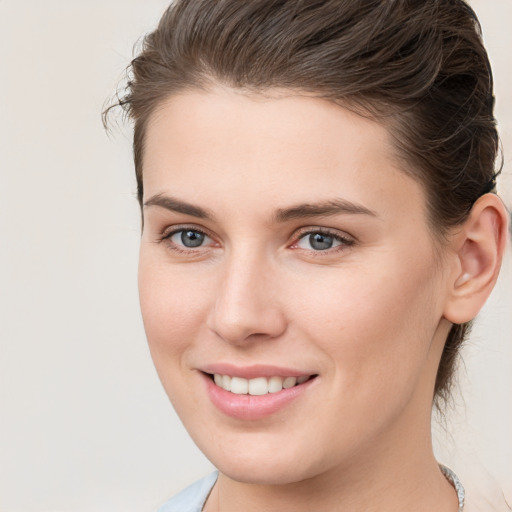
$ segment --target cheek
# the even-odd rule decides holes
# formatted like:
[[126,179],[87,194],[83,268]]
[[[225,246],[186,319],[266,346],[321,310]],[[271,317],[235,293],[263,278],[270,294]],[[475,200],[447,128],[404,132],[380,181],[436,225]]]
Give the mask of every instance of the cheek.
[[161,366],[176,365],[182,362],[181,357],[197,336],[194,335],[204,326],[204,313],[207,294],[205,284],[193,273],[186,272],[181,268],[174,268],[161,262],[141,249],[139,264],[139,295],[142,315],[149,347],[159,374]]
[[427,357],[431,341],[439,322],[441,309],[436,304],[436,285],[432,266],[429,262],[413,261],[407,266],[395,264],[392,260],[381,259],[374,265],[365,265],[364,269],[341,269],[336,277],[326,275],[321,283],[317,276],[313,294],[297,304],[302,329],[310,339],[315,339],[322,350],[329,355],[335,370],[333,374],[342,387],[358,387],[362,392],[371,388],[378,393],[383,392],[379,383],[385,379],[389,382],[406,383],[416,375]]

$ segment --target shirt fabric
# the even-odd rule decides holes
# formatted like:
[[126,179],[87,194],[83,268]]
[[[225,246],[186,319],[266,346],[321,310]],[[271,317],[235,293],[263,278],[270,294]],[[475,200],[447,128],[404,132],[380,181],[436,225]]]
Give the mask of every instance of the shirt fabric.
[[[208,497],[218,477],[218,471],[207,476],[191,485],[172,498],[159,508],[156,512],[201,512]],[[448,480],[453,485],[457,492],[459,503],[459,512],[462,512],[464,507],[464,497],[465,493],[461,483],[453,471],[440,464],[441,469]]]
[[216,471],[186,488],[177,495],[172,498],[159,508],[156,512],[201,512],[202,509],[218,477],[218,472]]

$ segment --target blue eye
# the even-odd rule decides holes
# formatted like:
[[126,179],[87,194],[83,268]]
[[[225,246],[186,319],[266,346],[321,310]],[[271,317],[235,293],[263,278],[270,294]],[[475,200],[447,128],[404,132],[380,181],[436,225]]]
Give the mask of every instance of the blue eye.
[[341,236],[317,231],[318,232],[312,232],[306,233],[302,236],[300,238],[297,243],[298,248],[316,251],[324,251],[335,248],[342,245],[352,245],[352,241]]
[[205,241],[212,241],[208,236],[201,232],[193,229],[183,229],[173,233],[169,238],[172,242],[178,246],[182,246],[193,249],[199,247],[203,245]]

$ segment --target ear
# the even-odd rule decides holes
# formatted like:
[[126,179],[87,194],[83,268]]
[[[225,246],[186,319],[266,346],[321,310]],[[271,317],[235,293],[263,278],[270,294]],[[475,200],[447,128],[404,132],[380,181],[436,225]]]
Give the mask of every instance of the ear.
[[474,205],[468,218],[455,234],[453,240],[455,252],[455,264],[448,283],[449,288],[448,299],[445,306],[444,317],[454,324],[461,324],[469,321],[476,317],[492,290],[497,279],[508,238],[508,213],[503,203],[497,195],[489,193],[479,198]]

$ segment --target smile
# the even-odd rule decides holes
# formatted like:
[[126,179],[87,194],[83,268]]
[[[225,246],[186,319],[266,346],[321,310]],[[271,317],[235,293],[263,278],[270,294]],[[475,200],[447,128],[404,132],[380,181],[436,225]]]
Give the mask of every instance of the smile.
[[261,396],[271,393],[278,393],[284,389],[288,389],[302,384],[314,376],[300,376],[296,377],[292,376],[284,377],[277,376],[267,377],[258,377],[250,379],[227,375],[216,374],[213,375],[214,383],[219,387],[234,394],[243,395]]
[[[249,421],[261,420],[278,413],[285,408],[290,407],[292,403],[311,393],[310,389],[316,388],[315,384],[319,381],[317,374],[293,376],[293,373],[287,370],[283,370],[284,376],[275,368],[266,368],[260,373],[257,367],[237,371],[229,370],[228,365],[216,365],[226,367],[218,373],[201,372],[207,393],[213,405],[224,415],[238,420]],[[232,373],[246,373],[245,378]]]

